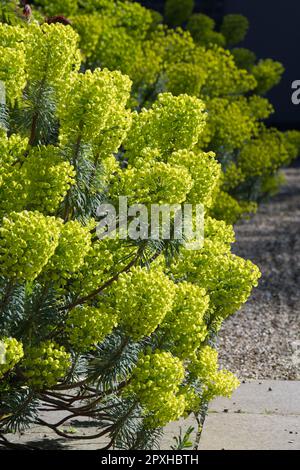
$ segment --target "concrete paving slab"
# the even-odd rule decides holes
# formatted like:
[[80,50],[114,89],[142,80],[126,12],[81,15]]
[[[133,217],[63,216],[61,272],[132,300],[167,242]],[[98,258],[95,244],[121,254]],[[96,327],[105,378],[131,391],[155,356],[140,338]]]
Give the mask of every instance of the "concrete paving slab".
[[[219,398],[213,401],[210,406],[208,416],[205,423],[201,441],[200,450],[248,450],[252,449],[263,450],[300,450],[300,381],[279,381],[265,380],[263,381],[251,381],[241,384],[240,388],[234,393],[231,399]],[[185,432],[190,425],[196,428],[196,421],[191,417],[188,419],[173,423],[166,427],[166,431],[161,444],[161,449],[169,449],[174,442],[173,436],[179,434],[180,426]]]
[[232,413],[226,414],[217,413],[208,415],[205,425],[200,447],[200,450],[296,450],[300,450],[300,420],[298,416],[263,415],[247,414],[236,414]]
[[210,406],[211,411],[223,412],[224,409],[228,409],[231,413],[240,410],[243,412],[256,414],[265,413],[269,413],[285,415],[300,415],[300,381],[284,381],[266,380],[262,381],[256,380],[244,383],[238,388],[231,399],[219,398],[213,401]]

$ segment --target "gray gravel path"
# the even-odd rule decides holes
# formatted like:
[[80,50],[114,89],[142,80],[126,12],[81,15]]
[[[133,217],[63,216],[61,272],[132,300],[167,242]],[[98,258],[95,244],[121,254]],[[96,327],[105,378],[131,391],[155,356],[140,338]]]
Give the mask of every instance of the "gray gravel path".
[[221,364],[237,374],[240,378],[275,379],[285,379],[294,380],[300,378],[300,168],[291,168],[286,171],[287,182],[279,194],[267,204],[260,207],[259,211],[252,220],[240,223],[236,228],[237,241],[234,251],[239,255],[252,260],[260,267],[263,275],[259,286],[254,292],[250,300],[237,314],[226,321],[222,330],[219,342]]

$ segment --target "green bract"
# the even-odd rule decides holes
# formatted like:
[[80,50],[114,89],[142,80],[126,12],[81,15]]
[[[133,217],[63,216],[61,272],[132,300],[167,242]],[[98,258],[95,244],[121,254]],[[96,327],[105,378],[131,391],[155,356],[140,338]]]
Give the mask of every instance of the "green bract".
[[46,341],[35,347],[34,346],[26,350],[24,359],[22,365],[24,368],[24,374],[29,384],[35,389],[42,389],[48,387],[54,386],[58,381],[64,377],[71,364],[71,355],[65,351],[64,347],[58,345],[50,341]]
[[67,322],[67,326],[66,330],[69,336],[70,343],[76,351],[83,352],[91,350],[95,348],[97,344],[101,343],[106,336],[110,333],[117,324],[117,317],[111,312],[106,313],[104,309],[85,306],[84,308],[76,308],[70,312]]
[[123,326],[127,334],[136,340],[140,339],[145,336],[149,336],[162,322],[165,316],[172,308],[175,292],[175,286],[169,278],[159,270],[148,271],[141,268],[133,268],[130,273],[120,275],[118,282],[114,285],[113,290],[115,309],[119,318],[119,324]]
[[47,217],[38,212],[32,212],[25,211],[21,212],[11,212],[8,217],[4,217],[0,229],[0,238],[1,242],[0,251],[0,274],[13,279],[33,281],[38,276],[53,254],[58,244],[62,222],[54,217]]
[[22,358],[24,354],[22,344],[14,338],[1,338],[0,341],[0,379],[16,365]]

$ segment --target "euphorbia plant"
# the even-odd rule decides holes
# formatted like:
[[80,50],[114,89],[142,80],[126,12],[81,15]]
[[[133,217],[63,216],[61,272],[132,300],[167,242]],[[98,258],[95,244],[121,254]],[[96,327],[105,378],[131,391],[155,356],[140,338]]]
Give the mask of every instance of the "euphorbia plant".
[[[218,193],[222,168],[213,153],[200,150],[199,143],[205,131],[207,117],[203,102],[196,97],[163,93],[149,109],[133,113],[127,106],[131,90],[131,80],[121,73],[98,69],[81,73],[77,34],[71,27],[58,24],[15,26],[0,24],[0,78],[6,89],[6,106],[2,106],[0,138],[0,398],[0,445],[9,446],[9,433],[26,429],[35,423],[48,427],[64,438],[71,437],[61,427],[75,417],[93,417],[99,429],[91,438],[108,437],[106,447],[141,449],[154,447],[165,424],[193,412],[197,416],[205,411],[209,401],[217,395],[229,396],[239,382],[230,372],[219,369],[214,341],[224,319],[236,312],[249,296],[259,277],[259,270],[252,263],[230,253],[234,235],[232,227],[210,217],[208,213]],[[204,245],[197,250],[189,250],[187,240],[173,238],[161,240],[144,237],[126,241],[116,232],[113,237],[97,237],[98,207],[103,201],[117,206],[119,196],[127,196],[130,202],[149,207],[153,204],[202,204],[205,210]],[[54,424],[50,412],[66,411],[66,416]],[[49,410],[41,418],[40,408]]]
[[[139,3],[119,0],[113,1],[102,0],[92,1],[71,0],[67,2],[40,0],[34,2],[40,9],[37,16],[41,22],[46,20],[39,17],[41,11],[49,18],[45,21],[61,21],[61,17],[49,19],[53,15],[65,15],[80,36],[80,47],[84,55],[85,67],[93,69],[98,66],[120,71],[128,75],[133,81],[131,106],[138,109],[151,105],[162,91],[168,91],[175,95],[186,93],[204,100],[208,114],[207,126],[199,142],[199,149],[214,150],[223,170],[223,183],[220,187],[220,194],[211,210],[211,216],[233,223],[245,215],[255,211],[259,202],[276,192],[280,187],[284,177],[277,172],[299,154],[299,144],[287,134],[274,130],[269,131],[263,122],[273,111],[273,107],[263,95],[279,82],[284,69],[280,63],[271,59],[258,60],[251,51],[235,46],[243,39],[249,26],[246,18],[241,15],[226,15],[218,32],[215,28],[215,22],[204,14],[192,14],[193,1],[166,1],[166,20],[168,24],[183,24],[183,28],[172,29],[163,24],[163,18],[156,12],[142,7]],[[250,158],[251,164],[245,162],[245,155]]]

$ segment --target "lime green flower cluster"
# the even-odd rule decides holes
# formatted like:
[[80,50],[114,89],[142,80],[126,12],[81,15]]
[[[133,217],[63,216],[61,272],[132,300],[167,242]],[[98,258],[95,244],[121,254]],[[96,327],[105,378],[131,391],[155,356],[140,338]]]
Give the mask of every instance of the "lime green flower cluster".
[[193,204],[202,204],[208,208],[214,203],[219,186],[221,175],[221,167],[215,158],[215,154],[211,152],[206,153],[199,151],[194,152],[186,150],[179,150],[178,152],[174,152],[168,160],[169,164],[175,165],[179,165],[187,169],[193,181],[193,185],[186,198],[186,202]]
[[[158,99],[149,110],[143,109],[141,113],[134,115],[132,126],[129,132],[125,143],[129,161],[131,164],[138,157],[141,151],[146,148],[159,149],[162,161],[173,152],[183,149],[191,149],[197,144],[199,137],[205,126],[206,116],[204,112],[204,105],[199,99],[185,95],[174,97],[169,93],[160,94]],[[171,131],[173,136],[172,140],[169,139]]]
[[46,341],[37,346],[33,346],[25,350],[25,356],[21,366],[24,368],[24,374],[28,384],[35,389],[41,390],[45,388],[50,388],[57,384],[66,374],[71,365],[71,355],[67,353],[64,347],[60,346],[53,342],[50,341]]
[[[224,98],[215,98],[207,102],[208,116],[207,127],[202,137],[204,145],[208,145],[213,148],[218,152],[220,148],[229,151],[236,149],[243,148],[244,142],[251,140],[251,138],[258,135],[261,126],[259,119],[267,118],[273,111],[273,107],[264,99],[259,97],[255,97],[248,99],[241,97],[235,100],[231,100]],[[235,122],[234,126],[231,124]]]
[[54,253],[47,265],[48,275],[50,274],[53,279],[61,282],[71,277],[73,273],[77,272],[83,264],[86,256],[90,250],[91,244],[91,237],[90,228],[81,225],[78,221],[74,220],[75,221],[69,221],[62,226],[58,244]]
[[239,159],[239,166],[242,172],[248,176],[257,176],[272,173],[274,169],[276,170],[282,166],[290,163],[290,152],[287,151],[284,135],[275,129],[265,129],[259,136],[259,138],[252,140],[241,148]]
[[172,309],[175,293],[175,284],[160,270],[151,270],[135,267],[128,273],[121,274],[118,281],[114,285],[112,289],[113,293],[113,304],[118,315],[119,319],[119,324],[124,328],[125,332],[135,340],[151,335],[160,324],[168,312]]
[[[219,225],[218,231],[212,232],[212,239],[205,239],[203,250],[195,251],[182,250],[182,255],[179,259],[175,260],[171,270],[176,279],[185,279],[189,282],[194,283],[205,290],[208,295],[210,300],[209,307],[210,323],[215,322],[218,330],[218,320],[222,320],[231,315],[241,307],[249,296],[254,285],[255,287],[260,276],[259,270],[254,264],[249,261],[230,253],[230,230],[226,230],[226,226]],[[225,237],[223,243],[221,236],[224,231]],[[216,238],[221,241],[216,244]]]
[[52,87],[58,92],[58,96],[66,93],[68,87],[72,83],[73,75],[71,72],[79,70],[81,59],[78,49],[77,50],[78,37],[76,33],[71,27],[60,24],[43,24],[42,26],[32,23],[26,30],[25,46],[26,62],[26,69],[30,82],[37,83],[43,82]]
[[192,188],[193,182],[191,177],[187,169],[181,166],[176,166],[161,162],[145,163],[142,168],[134,168],[130,167],[124,171],[120,173],[120,180],[113,184],[111,189],[114,196],[128,195],[130,204],[135,203],[148,204],[180,204],[186,200],[186,196]]
[[75,171],[72,165],[61,157],[59,149],[52,146],[43,146],[38,148],[34,148],[30,150],[28,155],[25,159],[22,157],[19,162],[8,168],[6,173],[0,182],[0,193],[3,197],[0,206],[0,210],[6,214],[17,207],[19,211],[25,208],[51,214],[57,210],[60,204],[64,199],[71,185],[74,184]]
[[200,65],[192,63],[172,63],[167,65],[163,79],[165,83],[166,90],[171,92],[173,95],[177,96],[183,94],[187,94],[191,96],[199,96],[201,90],[205,83],[207,75],[206,71]]
[[[246,93],[255,89],[257,83],[254,77],[245,70],[238,68],[230,51],[216,45],[208,49],[202,47],[198,47],[195,52],[195,59],[199,63],[206,64],[207,79],[201,91],[202,94],[210,98],[232,96]],[[222,80],[218,79],[222,75]]]
[[130,384],[127,388],[126,392],[130,392],[135,394],[143,406],[146,417],[146,423],[147,427],[159,427],[163,426],[172,420],[176,420],[183,415],[185,408],[185,400],[183,394],[179,394],[180,386],[184,379],[185,373],[184,367],[180,360],[168,352],[157,350],[153,352],[149,351],[141,354],[132,375]]
[[214,31],[215,27],[215,21],[211,18],[204,14],[200,13],[196,13],[191,15],[187,24],[187,27],[196,43],[204,46],[209,47],[213,44],[216,44],[220,46],[225,46],[226,41],[224,36],[220,32]]
[[82,308],[78,307],[72,310],[69,314],[66,326],[66,331],[68,335],[70,343],[75,351],[83,352],[87,352],[95,349],[96,345],[102,342],[105,337],[109,334],[117,324],[117,316],[110,312],[99,307],[92,307],[86,306]]
[[41,272],[55,251],[58,244],[62,222],[57,218],[45,216],[38,212],[21,211],[23,212],[11,212],[8,217],[4,217],[0,229],[0,238],[1,242],[0,253],[0,274],[13,279],[33,281]]
[[8,337],[10,338],[2,338],[0,341],[0,379],[8,372],[15,367],[15,365],[24,357],[23,347],[22,343],[21,343],[14,338]]
[[202,204],[206,207],[210,207],[213,203],[219,188],[221,173],[221,165],[216,161],[215,156],[212,152],[207,153],[199,151],[195,152],[186,150],[180,150],[171,154],[169,158],[165,157],[166,163],[159,161],[162,158],[159,150],[155,151],[147,148],[141,152],[140,157],[133,160],[136,167],[130,166],[124,171],[119,172],[119,178],[115,180],[111,187],[112,196],[115,197],[126,194],[130,198],[131,202],[137,203],[178,204],[185,202],[192,204]]
[[1,58],[0,67],[0,80],[5,84],[6,100],[9,103],[13,105],[19,100],[25,87],[27,77],[25,69],[25,49],[22,40],[24,35],[22,27],[11,27],[5,24],[0,23],[0,54]]
[[92,15],[88,14],[77,14],[72,20],[72,25],[79,35],[80,39],[79,44],[82,52],[84,56],[87,60],[92,60],[96,52],[99,40],[100,35],[105,29],[105,24],[100,14],[96,14]]
[[60,204],[64,199],[68,191],[75,181],[75,171],[72,165],[61,157],[58,149],[52,146],[40,146],[42,147],[32,149],[19,170],[19,174],[24,182],[23,194],[27,196],[26,206],[32,210],[37,210],[41,212],[54,213],[58,208]]
[[26,84],[25,61],[24,50],[23,52],[21,44],[20,46],[20,50],[15,50],[11,48],[5,47],[0,46],[0,54],[1,58],[0,71],[0,81],[5,84],[6,99],[9,103],[14,104],[21,96]]
[[166,0],[165,5],[165,16],[168,24],[175,26],[179,26],[188,20],[193,11],[194,7],[194,0]]
[[209,306],[209,298],[206,294],[206,291],[194,284],[183,282],[177,285],[173,308],[166,316],[161,326],[167,338],[172,344],[172,351],[178,358],[185,359],[191,357],[205,339],[207,335],[207,329],[204,316]]
[[236,64],[239,68],[244,69],[250,72],[255,63],[257,59],[256,54],[252,51],[248,49],[244,48],[233,48],[231,52],[234,58]]
[[204,346],[199,350],[197,358],[192,361],[191,368],[191,374],[197,377],[200,381],[202,385],[202,396],[204,400],[208,402],[218,396],[230,397],[235,389],[240,385],[239,380],[230,372],[226,370],[219,370],[218,359],[218,355],[217,351],[209,346]]
[[245,37],[249,28],[249,22],[245,16],[237,14],[229,14],[224,17],[223,22],[221,26],[221,33],[225,38],[228,46],[232,46],[242,41]]
[[221,220],[216,220],[211,217],[206,216],[205,221],[204,231],[205,243],[211,244],[214,246],[216,246],[220,253],[225,253],[230,252],[231,244],[235,242],[235,233],[233,227],[225,222]]
[[280,62],[269,59],[260,60],[260,61],[252,67],[251,72],[255,78],[257,82],[257,86],[255,90],[256,93],[263,95],[269,91],[275,86],[280,83],[282,76],[284,72],[284,67]]
[[[256,213],[258,206],[256,202],[252,202],[240,200],[238,200],[227,192],[223,191],[220,191],[210,212],[212,216],[219,220],[225,220],[229,224],[234,224],[240,219],[244,218],[248,218],[252,215]],[[230,180],[230,186],[233,184]]]
[[[27,148],[28,144],[28,139],[18,136],[20,135],[12,134],[9,138],[5,130],[0,128],[0,191],[2,191],[2,187],[5,181],[7,176],[11,171],[11,166],[17,163],[22,157]],[[5,198],[1,196],[1,200]]]
[[94,72],[88,71],[84,74],[77,74],[71,89],[63,106],[60,107],[58,114],[61,122],[60,137],[61,143],[64,144],[70,140],[76,143],[95,143],[99,134],[104,133],[114,126],[119,117],[122,119],[127,113],[125,108],[129,95],[131,84],[130,80],[119,72],[110,72],[107,70],[96,69]]

